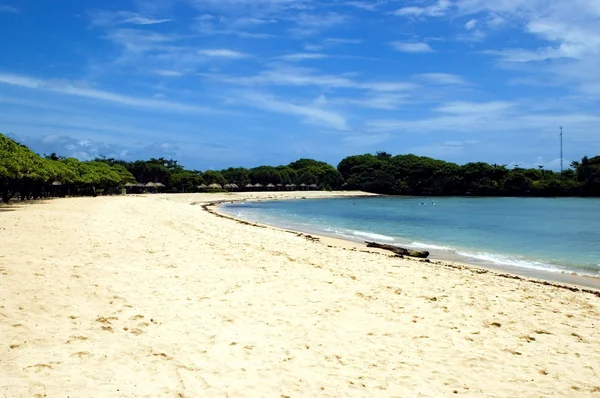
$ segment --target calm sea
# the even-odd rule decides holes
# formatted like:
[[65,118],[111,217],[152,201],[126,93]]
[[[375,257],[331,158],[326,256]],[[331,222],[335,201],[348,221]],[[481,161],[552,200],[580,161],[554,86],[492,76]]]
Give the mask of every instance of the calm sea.
[[526,270],[575,273],[582,275],[600,276],[600,199],[560,198],[447,198],[421,197],[376,197],[372,198],[348,198],[253,202],[225,205],[222,210],[239,218],[301,231],[360,241],[368,240],[429,250],[434,257],[472,263],[505,266]]

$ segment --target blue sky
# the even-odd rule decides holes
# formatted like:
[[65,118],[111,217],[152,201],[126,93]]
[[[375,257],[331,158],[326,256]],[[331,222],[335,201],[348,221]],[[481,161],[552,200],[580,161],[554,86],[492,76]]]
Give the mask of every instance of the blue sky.
[[200,169],[287,163],[303,156],[338,163],[344,156],[381,150],[430,156],[460,163],[479,160],[530,167],[540,164],[553,169],[560,167],[558,129],[564,125],[566,161],[600,153],[600,0],[389,0],[385,1],[305,0],[108,0],[66,1],[0,0],[0,53],[0,130],[39,151],[88,159],[101,154],[129,159],[163,156],[176,158],[187,167]]

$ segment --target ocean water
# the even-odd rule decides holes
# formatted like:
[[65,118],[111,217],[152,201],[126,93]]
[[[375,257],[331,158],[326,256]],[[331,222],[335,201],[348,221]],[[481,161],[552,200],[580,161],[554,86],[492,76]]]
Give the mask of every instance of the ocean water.
[[371,198],[346,198],[250,202],[224,205],[222,211],[243,219],[306,232],[332,236],[361,242],[367,240],[432,251],[433,257],[486,265],[505,266],[526,270],[572,273],[600,277],[600,199],[566,198],[502,198],[414,197],[375,197]]

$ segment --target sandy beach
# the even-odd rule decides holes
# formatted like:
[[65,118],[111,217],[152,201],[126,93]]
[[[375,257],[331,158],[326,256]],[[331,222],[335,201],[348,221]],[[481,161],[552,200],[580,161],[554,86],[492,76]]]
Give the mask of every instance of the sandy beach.
[[549,286],[473,268],[394,258],[387,254],[366,252],[350,244],[326,239],[314,241],[298,234],[244,224],[206,212],[201,205],[216,201],[296,196],[345,195],[349,193],[298,192],[284,193],[158,195],[59,199],[0,212],[0,397],[294,397],[298,396],[417,397],[469,396],[474,397],[600,397],[600,297],[591,293]]

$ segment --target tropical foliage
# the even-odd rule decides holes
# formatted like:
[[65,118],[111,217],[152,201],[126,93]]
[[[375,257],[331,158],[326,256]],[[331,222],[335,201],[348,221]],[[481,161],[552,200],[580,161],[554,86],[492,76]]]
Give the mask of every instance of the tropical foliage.
[[26,147],[0,134],[0,190],[2,201],[6,203],[17,193],[24,199],[29,198],[38,198],[54,194],[62,195],[67,194],[90,194],[94,195],[98,192],[108,193],[117,192],[126,182],[134,182],[135,180],[125,167],[117,164],[112,166],[102,162],[82,162],[73,158],[61,158],[54,155],[42,158]]
[[479,162],[462,165],[414,155],[403,155],[393,156],[384,152],[380,152],[375,155],[367,154],[347,157],[338,164],[338,169],[345,181],[345,188],[362,190],[377,193],[397,195],[466,195],[489,196],[600,196],[600,156],[589,159],[585,156],[581,162],[573,162],[572,168],[560,173],[540,168],[527,169],[516,167],[509,169],[506,165],[490,164]]
[[351,156],[342,160],[336,168],[326,163],[310,159],[300,159],[287,165],[274,166],[261,166],[249,169],[240,167],[221,170],[187,170],[175,160],[161,158],[128,162],[123,160],[102,157],[89,161],[82,161],[72,158],[64,158],[53,154],[43,157],[0,133],[0,192],[4,203],[17,194],[23,199],[49,196],[110,194],[120,192],[126,185],[137,184],[140,188],[149,183],[157,184],[168,192],[196,192],[202,184],[236,184],[240,189],[250,184],[270,185],[315,185],[321,189],[335,190],[342,189],[354,189],[383,194],[400,195],[466,195],[489,196],[600,196],[600,155],[592,158],[585,157],[580,161],[571,163],[571,168],[561,173],[540,168],[530,169],[478,162],[461,165],[431,158],[412,155],[393,155],[383,152]]

